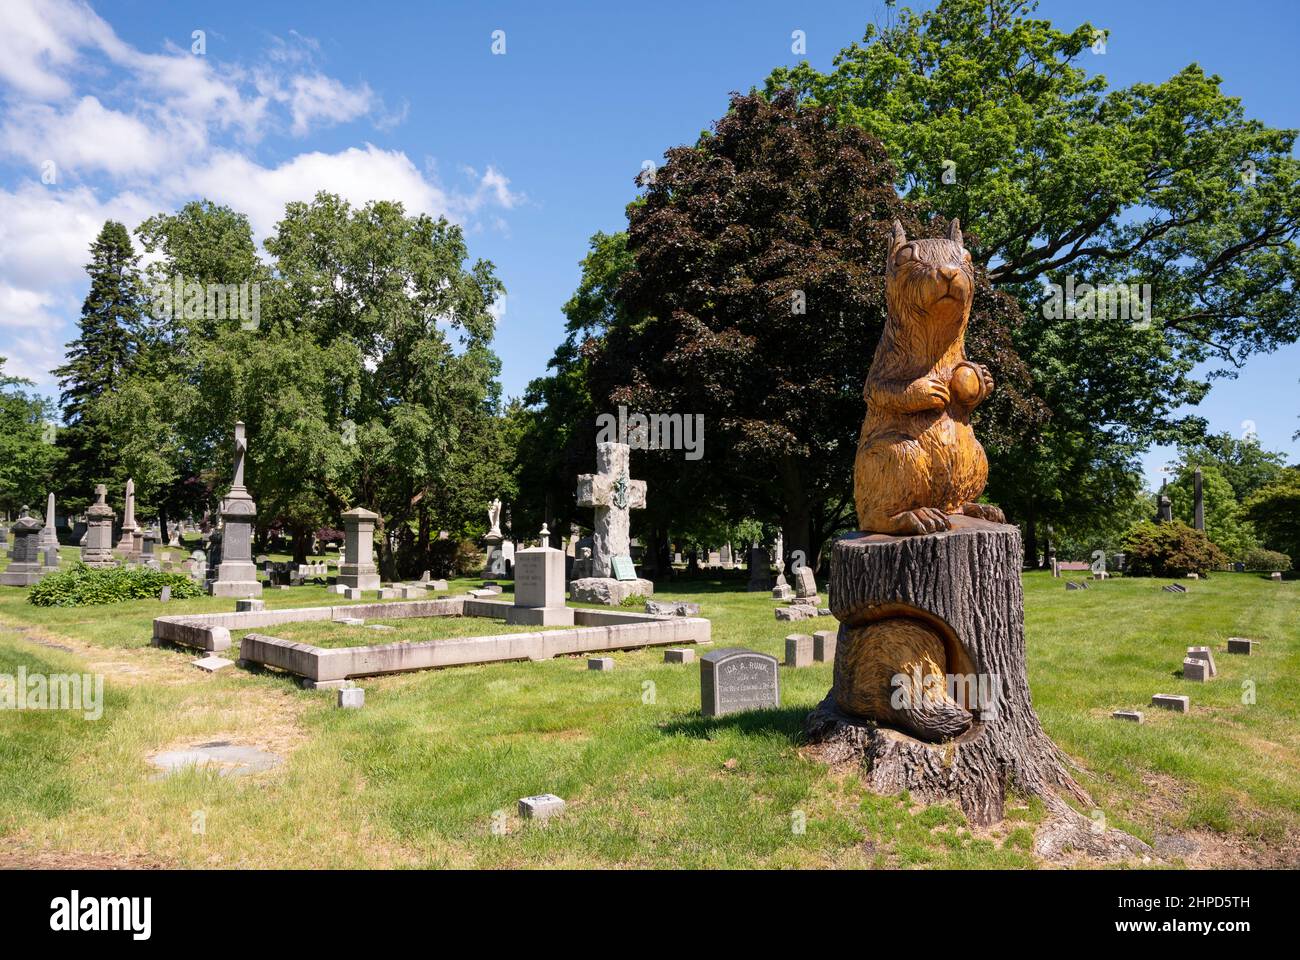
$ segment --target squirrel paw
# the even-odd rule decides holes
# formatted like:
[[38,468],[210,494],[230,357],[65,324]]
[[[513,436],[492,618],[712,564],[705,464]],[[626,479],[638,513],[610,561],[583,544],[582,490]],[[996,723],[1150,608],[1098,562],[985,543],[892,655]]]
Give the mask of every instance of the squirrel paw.
[[915,510],[902,512],[889,518],[892,529],[888,532],[898,535],[921,535],[951,529],[951,522],[942,510],[930,507],[922,507]]
[[964,515],[997,523],[1006,523],[1004,512],[999,508],[990,504],[966,503],[961,510]]

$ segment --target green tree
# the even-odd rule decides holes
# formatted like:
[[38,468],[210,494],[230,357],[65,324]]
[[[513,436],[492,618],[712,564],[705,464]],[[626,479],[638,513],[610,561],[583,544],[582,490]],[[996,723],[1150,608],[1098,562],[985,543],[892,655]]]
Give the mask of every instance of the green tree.
[[[1199,402],[1208,386],[1191,375],[1196,364],[1209,359],[1234,369],[1254,352],[1269,351],[1300,336],[1300,313],[1295,295],[1297,231],[1300,227],[1300,168],[1292,155],[1295,131],[1274,129],[1246,117],[1240,101],[1221,92],[1219,79],[1193,63],[1163,83],[1115,89],[1080,66],[1099,34],[1089,23],[1066,32],[1031,16],[1037,5],[1026,0],[945,0],[921,15],[905,9],[888,28],[868,27],[863,41],[842,51],[825,74],[806,64],[774,70],[766,83],[769,94],[788,87],[881,139],[898,171],[897,184],[905,196],[961,220],[976,258],[992,264],[988,278],[1026,305],[1026,322],[1013,330],[1015,347],[1032,371],[1034,388],[1051,410],[1051,419],[1010,446],[991,445],[991,497],[1027,525],[1026,553],[1035,554],[1035,526],[1045,521],[1062,527],[1082,512],[1107,509],[1107,502],[1073,495],[1092,466],[1114,474],[1132,469],[1136,450],[1191,438],[1202,426],[1178,409]],[[1148,285],[1152,310],[1137,316],[1114,311],[1111,319],[1055,311],[1043,285]]]
[[1254,493],[1245,503],[1245,516],[1253,523],[1267,547],[1285,553],[1295,561],[1300,558],[1300,468],[1290,467],[1280,479]]
[[127,479],[118,451],[120,437],[116,437],[97,409],[98,402],[112,394],[132,372],[137,358],[142,319],[142,297],[137,255],[125,226],[115,221],[107,221],[90,247],[91,259],[86,267],[91,286],[82,306],[78,337],[67,346],[66,362],[54,372],[60,378],[62,415],[65,426],[57,440],[67,456],[60,485],[69,508],[85,507],[93,498],[93,486],[99,482],[118,487]]
[[[55,428],[53,402],[24,388],[33,386],[30,380],[6,375],[3,370],[6,359],[0,355],[0,510],[7,516],[13,516],[21,506],[28,505],[39,511],[44,511],[46,494],[60,483],[63,451],[54,444]],[[8,530],[0,531],[7,538]]]
[[1213,466],[1230,485],[1237,500],[1243,502],[1260,489],[1282,479],[1286,468],[1286,454],[1264,450],[1254,436],[1234,437],[1227,432],[1203,436],[1185,444],[1179,448],[1176,466],[1178,472],[1198,466]]

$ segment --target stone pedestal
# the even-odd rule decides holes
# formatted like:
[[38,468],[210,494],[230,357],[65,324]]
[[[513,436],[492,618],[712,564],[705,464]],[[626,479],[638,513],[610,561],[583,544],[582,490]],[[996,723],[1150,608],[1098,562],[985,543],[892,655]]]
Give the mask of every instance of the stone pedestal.
[[128,479],[126,483],[123,520],[116,552],[128,560],[134,560],[137,551],[136,542],[137,525],[135,519],[135,496],[133,479]]
[[486,561],[482,574],[483,578],[497,578],[506,576],[506,567],[504,554],[502,548],[503,537],[501,533],[490,532],[484,537],[486,556]]
[[574,625],[574,610],[565,605],[564,590],[565,556],[562,551],[548,547],[520,549],[515,555],[515,604],[506,610],[506,623],[513,625]]
[[373,536],[378,514],[363,508],[358,507],[343,514],[347,562],[340,563],[337,581],[340,585],[360,590],[377,591],[380,587],[380,577],[373,560]]
[[81,560],[87,566],[93,569],[113,567],[117,562],[112,549],[112,527],[115,516],[113,511],[106,503],[106,486],[101,484],[95,488],[96,500],[87,510],[87,528],[84,541],[81,546]]
[[575,602],[600,603],[608,605],[617,605],[629,596],[636,595],[647,597],[653,596],[655,587],[652,581],[641,578],[621,581],[613,578],[587,577],[574,580],[569,584],[571,600]]
[[43,568],[40,557],[39,541],[42,524],[30,516],[28,508],[24,506],[20,513],[20,517],[11,529],[14,536],[14,543],[9,564],[0,575],[0,585],[25,587],[37,584],[47,571]]

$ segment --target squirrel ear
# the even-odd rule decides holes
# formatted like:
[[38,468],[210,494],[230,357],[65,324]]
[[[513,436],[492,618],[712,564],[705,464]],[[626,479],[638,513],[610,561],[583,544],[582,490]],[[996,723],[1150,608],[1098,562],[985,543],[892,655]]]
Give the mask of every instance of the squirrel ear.
[[907,240],[905,232],[900,220],[896,219],[893,222],[892,233],[890,243],[890,253],[891,255],[904,245],[906,244]]
[[951,222],[949,228],[948,238],[957,243],[964,246],[964,243],[959,221],[956,217]]

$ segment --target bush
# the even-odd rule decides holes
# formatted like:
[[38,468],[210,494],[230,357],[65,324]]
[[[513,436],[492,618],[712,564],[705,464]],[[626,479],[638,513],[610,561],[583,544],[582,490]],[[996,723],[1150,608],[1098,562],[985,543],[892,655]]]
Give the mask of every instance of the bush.
[[45,607],[68,607],[110,604],[129,600],[158,598],[164,586],[171,586],[171,596],[176,599],[193,599],[204,595],[203,588],[184,574],[159,572],[148,568],[117,567],[93,570],[79,562],[67,570],[47,575],[29,591],[28,602]]
[[484,552],[469,540],[456,540],[450,538],[433,540],[429,548],[429,561],[430,569],[437,578],[446,578],[475,576],[485,567],[486,559]]
[[1292,568],[1291,558],[1285,553],[1261,548],[1248,551],[1243,558],[1244,565],[1246,570],[1259,572],[1288,571]]
[[1125,538],[1126,574],[1136,576],[1183,577],[1190,572],[1206,577],[1212,568],[1227,563],[1227,557],[1204,533],[1177,521],[1159,524],[1147,521],[1132,526]]

